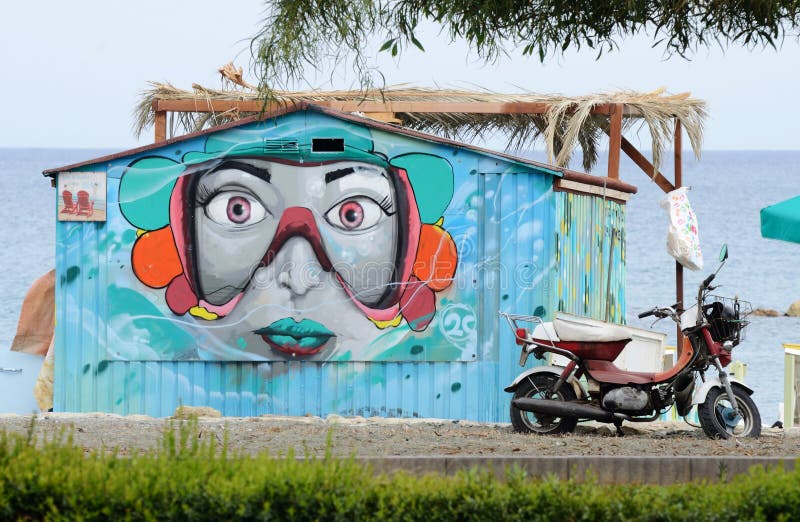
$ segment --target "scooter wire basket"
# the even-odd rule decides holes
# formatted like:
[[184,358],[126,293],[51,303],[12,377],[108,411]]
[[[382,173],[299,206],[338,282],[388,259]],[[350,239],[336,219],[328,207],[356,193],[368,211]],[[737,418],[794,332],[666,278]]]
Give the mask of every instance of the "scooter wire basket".
[[718,342],[732,341],[735,347],[744,339],[744,329],[750,323],[747,319],[752,312],[751,304],[747,301],[712,295],[708,295],[705,300],[703,310],[705,317],[709,324],[710,331],[713,339]]

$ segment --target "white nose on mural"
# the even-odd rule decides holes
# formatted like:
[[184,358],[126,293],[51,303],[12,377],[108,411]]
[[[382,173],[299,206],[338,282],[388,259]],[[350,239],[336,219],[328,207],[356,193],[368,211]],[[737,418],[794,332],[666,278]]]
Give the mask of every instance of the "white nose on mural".
[[310,289],[320,286],[321,282],[319,277],[323,269],[319,263],[311,245],[306,239],[299,237],[293,237],[286,241],[278,253],[275,260],[278,272],[277,280],[280,287],[287,288],[295,295],[304,296]]

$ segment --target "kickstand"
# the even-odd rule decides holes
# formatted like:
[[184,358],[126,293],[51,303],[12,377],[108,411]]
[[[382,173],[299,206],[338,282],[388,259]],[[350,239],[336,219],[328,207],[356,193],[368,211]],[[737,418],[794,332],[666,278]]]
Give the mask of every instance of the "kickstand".
[[624,437],[624,433],[621,428],[623,420],[614,420],[614,425],[616,429],[616,436],[620,437]]

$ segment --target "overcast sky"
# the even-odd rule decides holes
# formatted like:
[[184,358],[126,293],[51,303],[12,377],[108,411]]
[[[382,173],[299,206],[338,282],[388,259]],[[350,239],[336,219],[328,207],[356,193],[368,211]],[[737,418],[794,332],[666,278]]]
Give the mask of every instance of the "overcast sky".
[[[0,18],[0,57],[4,73],[0,93],[3,104],[0,147],[92,147],[127,148],[152,142],[152,131],[137,141],[132,131],[132,110],[147,81],[169,81],[178,87],[189,88],[193,82],[219,88],[217,68],[232,59],[247,70],[250,62],[249,39],[257,30],[264,10],[262,0],[216,1],[79,1],[5,0]],[[408,52],[397,65],[386,55],[381,61],[388,84],[409,82],[421,86],[467,87],[474,85],[502,92],[525,90],[575,95],[622,88],[649,91],[663,86],[673,93],[688,91],[708,102],[710,111],[705,140],[705,149],[800,149],[800,138],[795,127],[800,118],[800,104],[796,103],[800,44],[792,38],[780,50],[702,49],[690,62],[676,57],[667,59],[644,38],[625,41],[621,49],[596,61],[591,49],[549,58],[544,66],[534,58],[511,57],[496,65],[483,66],[474,58],[466,58],[464,45],[449,45],[431,29],[420,36],[428,52]],[[334,87],[347,87],[353,76],[339,71]]]

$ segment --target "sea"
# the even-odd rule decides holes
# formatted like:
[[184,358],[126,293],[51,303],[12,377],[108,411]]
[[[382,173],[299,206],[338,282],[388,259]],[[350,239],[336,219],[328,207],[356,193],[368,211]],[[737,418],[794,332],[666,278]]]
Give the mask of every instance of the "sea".
[[[704,151],[700,160],[688,151],[684,153],[683,184],[691,187],[688,196],[698,220],[704,268],[696,272],[685,270],[685,302],[691,302],[700,281],[719,266],[717,259],[722,244],[728,245],[729,258],[715,280],[716,294],[751,301],[753,308],[773,309],[783,314],[794,301],[800,300],[800,245],[761,238],[759,212],[761,208],[800,194],[800,151]],[[0,287],[6,296],[0,303],[0,349],[7,349],[13,339],[20,306],[31,283],[54,266],[55,246],[55,216],[54,193],[49,180],[40,173],[45,169],[74,163],[117,151],[105,149],[0,149]],[[675,327],[668,321],[639,320],[635,315],[656,305],[672,305],[675,301],[675,263],[666,250],[668,220],[666,212],[659,205],[664,193],[629,160],[623,157],[620,179],[638,187],[638,192],[627,202],[627,323],[634,326],[659,330],[669,334],[674,345]],[[754,398],[765,424],[771,424],[779,418],[779,404],[783,402],[784,360],[784,343],[800,343],[800,318],[751,316],[743,343],[734,350],[733,357],[746,365],[745,383],[754,389]],[[673,171],[672,157],[670,153],[659,169],[671,180]],[[603,173],[608,156],[601,154],[594,172]],[[539,160],[547,160],[543,153],[535,151],[524,155]],[[581,170],[579,157],[570,168]]]

